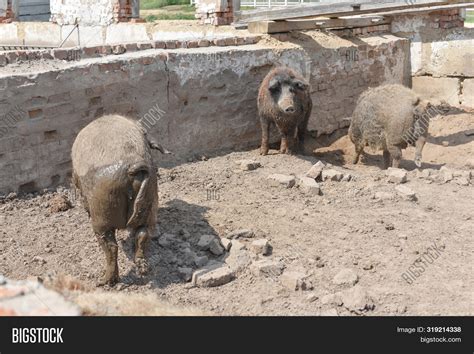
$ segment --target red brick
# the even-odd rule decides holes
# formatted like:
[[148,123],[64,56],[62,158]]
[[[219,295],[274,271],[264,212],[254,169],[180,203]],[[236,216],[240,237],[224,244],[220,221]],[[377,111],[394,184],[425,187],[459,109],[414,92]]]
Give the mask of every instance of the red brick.
[[41,109],[33,109],[35,110],[31,110],[27,113],[29,114],[29,118],[32,119],[40,118],[43,114],[43,110]]
[[158,49],[165,49],[166,47],[166,42],[164,41],[154,41],[153,44],[153,48]]
[[138,43],[138,46],[139,50],[143,50],[152,49],[153,47],[152,43],[150,42],[144,42],[142,43]]
[[136,43],[127,43],[126,45],[125,43],[125,48],[127,52],[133,52],[138,50],[138,47]]
[[226,44],[226,39],[224,38],[216,38],[218,39],[214,39],[213,42],[216,46],[225,46]]
[[198,41],[198,46],[201,47],[208,47],[210,44],[209,40],[205,39],[202,39]]
[[112,46],[112,53],[116,55],[123,54],[126,50],[124,46],[122,45],[116,45]]
[[165,41],[166,49],[176,49],[177,47],[177,41],[169,40],[170,41]]
[[189,40],[191,41],[187,41],[187,47],[190,48],[197,48],[199,46],[198,42],[200,41],[196,40]]

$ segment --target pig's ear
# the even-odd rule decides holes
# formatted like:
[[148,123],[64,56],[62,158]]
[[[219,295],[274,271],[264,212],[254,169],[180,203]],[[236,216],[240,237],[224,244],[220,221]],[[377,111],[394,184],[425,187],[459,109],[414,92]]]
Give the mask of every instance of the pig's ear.
[[269,90],[271,91],[275,91],[279,88],[280,84],[279,80],[276,78],[272,78],[269,83]]
[[304,90],[308,89],[309,85],[307,82],[300,80],[295,80],[294,79],[293,84],[295,88],[300,90]]

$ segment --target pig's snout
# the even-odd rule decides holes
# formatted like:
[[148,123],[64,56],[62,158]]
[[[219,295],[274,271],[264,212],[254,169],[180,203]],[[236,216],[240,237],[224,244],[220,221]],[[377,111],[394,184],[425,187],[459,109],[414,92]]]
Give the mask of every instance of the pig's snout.
[[295,108],[291,105],[291,106],[286,107],[284,110],[285,113],[293,113],[295,112]]
[[295,112],[296,110],[294,105],[293,100],[289,99],[284,99],[279,102],[280,109],[285,113],[291,114]]

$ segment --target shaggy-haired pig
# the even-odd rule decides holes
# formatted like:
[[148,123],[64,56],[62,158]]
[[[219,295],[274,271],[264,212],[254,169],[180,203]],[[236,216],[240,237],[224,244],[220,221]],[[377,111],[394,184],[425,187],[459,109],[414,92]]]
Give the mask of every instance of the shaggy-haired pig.
[[361,154],[367,145],[374,150],[383,150],[384,167],[399,167],[402,155],[402,149],[406,148],[408,144],[416,146],[415,159],[415,164],[421,168],[422,152],[428,134],[429,118],[428,110],[432,105],[422,100],[410,89],[398,84],[390,84],[366,90],[359,99],[353,114],[349,130],[349,136],[355,147],[355,156],[352,163],[357,163]]

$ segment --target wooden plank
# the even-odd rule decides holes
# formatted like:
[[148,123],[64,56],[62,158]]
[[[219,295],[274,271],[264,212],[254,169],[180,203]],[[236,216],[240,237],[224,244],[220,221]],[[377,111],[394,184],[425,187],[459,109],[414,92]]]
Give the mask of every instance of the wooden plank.
[[[404,14],[427,13],[435,11],[455,9],[462,8],[474,8],[474,3],[470,3],[452,4],[448,5],[432,6],[424,8],[407,9],[401,10],[390,11],[382,12],[378,13],[378,15],[385,16],[390,16]],[[364,16],[372,16],[370,15],[361,15]]]
[[248,31],[252,33],[260,33],[266,34],[287,32],[295,30],[305,30],[327,28],[349,28],[364,27],[391,23],[390,19],[379,16],[375,17],[367,17],[327,19],[321,18],[317,19],[305,20],[270,21],[249,22],[248,26]]
[[410,0],[409,2],[405,0],[379,0],[375,3],[370,0],[361,0],[359,1],[350,1],[338,3],[319,3],[317,4],[296,6],[285,8],[262,10],[243,11],[241,15],[241,21],[248,22],[292,19],[299,18],[303,18],[319,16],[347,16],[368,13],[373,13],[392,10],[399,10],[427,6],[431,6],[455,3],[466,3],[466,1],[458,0]]

